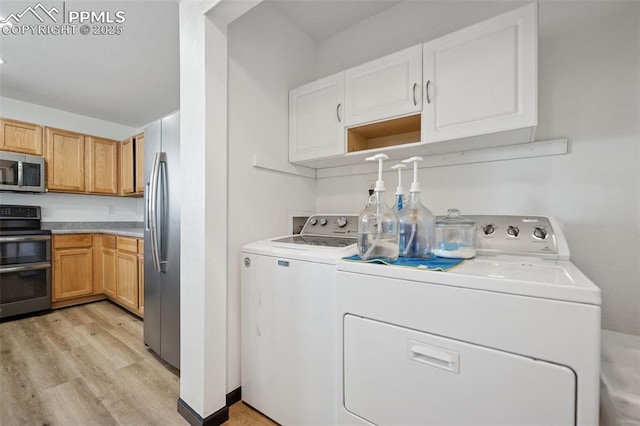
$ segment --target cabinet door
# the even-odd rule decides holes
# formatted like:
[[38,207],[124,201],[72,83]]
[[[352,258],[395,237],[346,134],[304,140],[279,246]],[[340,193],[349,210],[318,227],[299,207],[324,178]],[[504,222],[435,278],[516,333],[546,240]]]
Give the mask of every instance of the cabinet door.
[[16,152],[34,155],[43,155],[43,131],[41,126],[29,123],[5,119],[0,119],[0,150]]
[[46,149],[45,154],[47,174],[47,188],[52,191],[67,192],[85,192],[85,139],[84,135],[59,129],[46,128]]
[[289,94],[289,161],[293,162],[317,159],[340,155],[345,153],[345,140],[343,120],[344,114],[344,73],[339,73],[291,90]]
[[140,194],[144,194],[144,184],[145,186],[144,177],[144,132],[135,137],[135,193]]
[[102,282],[104,294],[111,298],[116,298],[116,272],[117,268],[116,259],[116,250],[111,248],[102,248]]
[[88,191],[92,193],[107,194],[118,194],[118,148],[119,142],[112,140],[89,136],[87,139],[87,159],[86,163],[87,167]]
[[121,185],[123,194],[130,194],[135,191],[134,184],[134,141],[132,137],[122,142],[121,151]]
[[124,306],[134,311],[138,309],[138,261],[137,254],[122,252],[118,249],[117,256],[116,300]]
[[60,249],[54,250],[54,262],[53,267],[54,271],[53,288],[53,301],[89,295],[93,292],[93,248],[75,248],[73,249]]
[[432,41],[423,45],[425,95],[422,126],[423,142],[432,142],[466,137],[535,126],[537,122],[537,5],[534,3]]
[[138,306],[138,311],[142,316],[144,313],[144,258],[143,254],[138,254],[138,293],[139,297]]
[[418,45],[350,69],[345,72],[345,85],[346,125],[349,126],[382,120],[412,114],[422,110],[421,88],[422,84],[422,45]]

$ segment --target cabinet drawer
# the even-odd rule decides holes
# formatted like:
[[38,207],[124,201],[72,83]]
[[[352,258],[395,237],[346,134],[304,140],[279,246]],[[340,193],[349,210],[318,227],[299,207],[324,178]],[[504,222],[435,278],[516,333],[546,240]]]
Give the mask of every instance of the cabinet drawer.
[[138,253],[143,254],[144,252],[144,240],[142,239],[138,239],[137,242],[138,249]]
[[126,251],[134,253],[137,253],[137,241],[135,238],[123,237],[118,236],[117,239],[117,249],[122,251]]
[[68,235],[53,235],[53,249],[69,248],[92,247],[93,243],[93,234],[72,234]]
[[102,244],[103,248],[116,249],[116,237],[112,235],[103,235],[102,238]]

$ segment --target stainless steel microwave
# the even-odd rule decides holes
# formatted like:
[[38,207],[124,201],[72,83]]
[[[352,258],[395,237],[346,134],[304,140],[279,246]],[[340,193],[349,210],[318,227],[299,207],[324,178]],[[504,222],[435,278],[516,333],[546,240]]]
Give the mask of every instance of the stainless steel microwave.
[[45,162],[43,157],[0,151],[0,191],[33,192],[45,192]]

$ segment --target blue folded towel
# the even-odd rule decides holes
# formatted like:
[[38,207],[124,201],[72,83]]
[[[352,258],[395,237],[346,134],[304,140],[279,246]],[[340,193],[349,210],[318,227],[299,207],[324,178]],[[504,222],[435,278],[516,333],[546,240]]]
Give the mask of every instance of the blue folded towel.
[[429,259],[417,258],[411,258],[399,257],[396,261],[392,262],[384,261],[379,259],[363,260],[357,255],[346,257],[343,260],[367,263],[383,264],[387,265],[407,267],[425,270],[438,271],[446,272],[464,263],[465,259],[460,259],[444,258],[435,256]]

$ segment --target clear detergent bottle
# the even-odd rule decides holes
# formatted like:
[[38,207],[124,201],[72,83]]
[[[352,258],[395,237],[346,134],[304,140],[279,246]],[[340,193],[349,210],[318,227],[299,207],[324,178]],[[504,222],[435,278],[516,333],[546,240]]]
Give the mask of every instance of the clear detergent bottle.
[[385,194],[384,183],[382,179],[383,161],[389,158],[384,154],[378,154],[374,156],[366,159],[366,161],[379,161],[378,174],[378,178],[370,204],[363,210],[359,216],[358,231],[358,243],[357,245],[359,257],[364,260],[377,259],[388,261],[395,261],[398,257],[398,220],[396,214],[387,206],[384,198]]
[[403,207],[405,203],[404,189],[402,185],[402,169],[406,168],[406,164],[400,163],[391,167],[392,170],[398,170],[398,185],[396,189],[396,194],[395,205],[394,207],[397,214]]
[[423,258],[428,258],[433,257],[433,249],[435,241],[434,234],[434,228],[435,216],[420,202],[420,186],[418,180],[418,162],[423,160],[422,157],[413,157],[402,161],[405,163],[413,163],[414,167],[414,178],[410,190],[409,201],[398,214],[399,228],[399,255],[404,257]]

